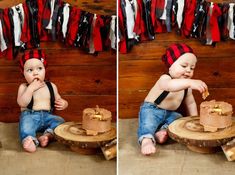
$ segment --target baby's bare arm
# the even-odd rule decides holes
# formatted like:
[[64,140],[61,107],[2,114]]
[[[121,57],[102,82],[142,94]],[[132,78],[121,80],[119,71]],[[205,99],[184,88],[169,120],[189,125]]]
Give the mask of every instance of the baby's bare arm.
[[192,93],[192,89],[189,89],[187,95],[185,99],[185,104],[187,109],[188,115],[193,116],[197,116],[198,114],[198,112],[196,102]]
[[159,85],[159,87],[163,90],[171,92],[175,92],[190,88],[196,90],[197,90],[201,93],[205,92],[207,90],[207,86],[204,82],[200,80],[190,79],[172,79],[167,75],[162,75],[158,81]]
[[58,92],[57,86],[53,83],[52,84],[54,90],[55,96],[55,109],[58,110],[63,110],[67,108],[68,106],[68,102],[64,99],[62,98]]
[[45,86],[45,83],[43,82],[38,81],[40,80],[34,80],[28,87],[25,83],[20,85],[18,91],[17,99],[17,103],[18,103],[20,107],[27,107],[27,106],[30,102],[32,98],[33,94],[33,92],[34,92],[39,89]]

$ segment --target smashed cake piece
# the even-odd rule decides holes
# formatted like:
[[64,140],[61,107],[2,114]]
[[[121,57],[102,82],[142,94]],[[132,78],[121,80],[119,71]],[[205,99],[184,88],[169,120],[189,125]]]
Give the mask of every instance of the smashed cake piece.
[[202,96],[203,100],[204,100],[210,95],[208,90],[206,90],[203,94],[202,92]]

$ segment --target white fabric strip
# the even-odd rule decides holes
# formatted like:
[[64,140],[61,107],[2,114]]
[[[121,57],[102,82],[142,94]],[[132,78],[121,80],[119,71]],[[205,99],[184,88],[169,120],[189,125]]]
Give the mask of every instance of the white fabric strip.
[[165,20],[166,20],[166,12],[167,0],[165,0],[164,9],[162,16],[161,15],[160,19]]
[[63,11],[63,21],[62,28],[63,38],[66,38],[67,28],[68,23],[69,19],[70,8],[68,7],[70,6],[67,2],[64,6]]
[[7,49],[7,47],[6,43],[4,39],[2,28],[2,24],[0,19],[0,44],[1,52],[2,52]]
[[126,4],[125,8],[126,14],[126,18],[127,34],[128,38],[131,39],[135,38],[136,34],[133,32],[135,23],[134,14],[135,16],[133,9],[132,11],[132,7],[131,4],[129,0],[125,0]]
[[55,0],[51,0],[51,11],[50,20],[48,26],[47,25],[46,29],[50,29],[51,31],[52,27],[52,18],[54,10],[54,8]]
[[179,0],[178,3],[177,19],[178,28],[181,29],[181,27],[183,16],[184,4],[184,0]]
[[95,13],[93,19],[90,32],[89,47],[89,53],[93,54],[94,53],[95,53],[94,41],[93,36],[93,32],[96,22],[97,16]]
[[233,18],[234,14],[233,16],[234,12],[233,10],[234,8],[235,3],[234,5],[234,3],[230,3],[229,6],[228,15],[228,19],[227,28],[229,31],[229,37],[234,40],[235,40],[234,33],[234,27],[235,27],[233,23]]
[[115,30],[115,26],[116,16],[112,15],[112,19],[110,25],[110,31],[109,38],[111,41],[111,48],[116,49],[116,39]]

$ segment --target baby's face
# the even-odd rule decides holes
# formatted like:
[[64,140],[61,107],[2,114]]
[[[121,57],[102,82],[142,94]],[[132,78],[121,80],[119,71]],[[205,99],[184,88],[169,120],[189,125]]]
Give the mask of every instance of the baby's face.
[[193,76],[194,70],[196,66],[197,59],[195,55],[191,53],[186,53],[181,56],[173,63],[169,69],[169,74],[174,78],[182,78],[186,79],[194,77]]
[[44,65],[39,59],[33,58],[28,60],[27,60],[24,65],[24,73],[23,71],[26,80],[29,84],[35,80],[36,79],[41,80],[39,81],[44,81],[45,77],[45,69]]

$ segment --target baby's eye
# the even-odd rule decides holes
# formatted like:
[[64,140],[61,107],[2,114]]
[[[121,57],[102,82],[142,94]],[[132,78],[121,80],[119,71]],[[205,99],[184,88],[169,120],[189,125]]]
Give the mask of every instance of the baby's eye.
[[194,67],[189,68],[192,70],[194,70]]
[[38,67],[38,70],[42,70],[43,68],[42,67]]
[[32,69],[27,69],[27,73],[28,71],[29,73],[33,71]]
[[184,65],[180,65],[184,68],[188,67],[185,65]]

